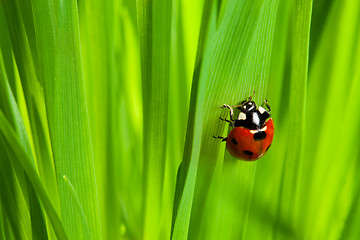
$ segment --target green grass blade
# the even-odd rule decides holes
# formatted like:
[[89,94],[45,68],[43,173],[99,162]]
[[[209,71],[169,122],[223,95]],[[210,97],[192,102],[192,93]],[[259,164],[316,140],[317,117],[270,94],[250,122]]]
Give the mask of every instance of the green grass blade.
[[205,52],[204,59],[212,59],[203,67],[210,70],[201,73],[199,99],[197,112],[199,119],[194,121],[199,121],[203,123],[201,127],[202,131],[202,139],[198,170],[190,226],[190,238],[197,238],[202,221],[205,208],[204,203],[208,197],[209,189],[214,170],[216,165],[220,142],[213,139],[213,135],[222,134],[223,124],[219,129],[219,118],[221,111],[220,106],[225,103],[236,104],[249,94],[255,89],[258,93],[257,97],[261,96],[263,90],[259,91],[261,89],[254,86],[261,86],[260,82],[256,83],[255,78],[250,86],[245,87],[246,80],[241,78],[241,73],[255,29],[263,2],[256,2],[256,4],[251,4],[241,1],[228,1],[227,6],[213,42]]
[[[3,3],[6,20],[15,60],[20,77],[26,102],[26,107],[23,107],[28,110],[30,121],[31,132],[36,134],[29,134],[33,141],[35,146],[34,150],[36,154],[35,158],[38,162],[39,169],[42,175],[45,179],[49,180],[48,186],[55,202],[57,197],[55,177],[53,171],[49,171],[48,165],[52,167],[50,147],[47,132],[45,106],[41,85],[39,81],[35,66],[37,62],[34,53],[34,33],[32,23],[32,14],[28,5],[24,6],[15,1],[5,1]],[[36,198],[32,199],[34,195],[30,185],[28,193],[30,197],[29,201],[30,207],[30,211],[35,211],[32,215],[40,217],[33,218],[32,224],[34,228],[33,234],[37,234],[37,226],[43,226],[45,225],[41,210]],[[16,79],[11,79],[10,82],[14,83]],[[18,90],[22,92],[21,87],[17,86]],[[9,76],[14,77],[11,73]],[[30,149],[30,145],[26,147]],[[6,58],[7,62],[10,60]]]
[[5,239],[5,228],[6,228],[3,211],[1,207],[0,208],[0,227],[1,225],[0,230],[0,237],[3,239]]
[[[292,13],[290,9],[291,2],[284,0],[280,0],[278,5],[272,50],[270,71],[266,98],[268,99],[272,109],[271,111],[275,124],[275,131],[273,143],[267,154],[263,158],[258,161],[253,186],[253,194],[248,216],[248,223],[246,229],[246,234],[245,239],[256,239],[260,237],[267,239],[272,239],[273,235],[273,231],[289,232],[285,222],[276,221],[280,191],[281,176],[283,168],[283,158],[286,147],[284,147],[287,141],[283,138],[284,132],[284,105],[288,102],[282,98],[282,90],[288,81],[288,60],[286,55],[286,51],[288,47],[288,35],[289,17]],[[289,237],[284,234],[284,238]]]
[[73,199],[74,204],[77,208],[77,213],[81,216],[80,219],[82,221],[82,225],[84,229],[84,238],[87,239],[91,239],[91,236],[89,226],[87,222],[85,214],[78,197],[76,193],[74,188],[68,178],[67,178],[64,174],[63,179],[69,189],[70,194]]
[[[59,7],[58,31],[56,34],[58,47],[55,51],[56,56],[48,56],[55,59],[55,78],[48,78],[44,79],[45,91],[45,96],[51,139],[59,189],[61,213],[65,228],[70,238],[77,239],[82,235],[82,231],[86,232],[86,226],[80,224],[85,221],[80,221],[81,216],[75,216],[72,214],[77,208],[77,204],[73,199],[69,189],[63,179],[64,174],[70,179],[79,198],[81,205],[84,210],[86,221],[89,225],[91,238],[97,239],[101,238],[101,232],[96,188],[95,181],[94,167],[85,97],[85,92],[80,51],[79,28],[77,5],[76,1],[69,1],[61,1]],[[47,76],[51,76],[52,72],[51,65]]]
[[[182,198],[190,166],[190,159],[192,154],[193,141],[195,129],[194,127],[195,115],[200,74],[205,46],[205,40],[207,36],[214,35],[214,30],[210,34],[210,19],[212,14],[213,21],[215,19],[214,14],[214,5],[212,0],[208,0],[204,4],[199,37],[198,49],[195,62],[195,66],[192,84],[191,97],[188,120],[183,160],[179,167],[177,174],[176,189],[174,199],[171,234],[175,239],[181,237],[176,235],[179,234],[186,233],[188,228],[190,216],[189,214],[192,203],[191,197],[185,197],[186,203],[183,202],[182,211],[185,211],[186,217],[178,217],[178,213],[180,202]],[[195,174],[197,166],[197,163],[191,165],[193,169],[192,177],[191,181],[195,181]],[[174,228],[176,221],[181,221],[181,223],[177,223],[179,228],[177,233],[173,236]],[[186,194],[192,195],[194,186],[192,183],[188,193]]]
[[[32,11],[34,23],[34,27],[36,42],[36,53],[38,64],[37,73],[38,71],[39,81],[43,84],[49,83],[43,79],[54,79],[55,73],[55,21],[55,10],[51,0],[44,5],[42,1],[32,0]],[[56,174],[55,169],[50,140],[47,118],[44,115],[44,120],[39,122],[39,131],[34,134],[44,136],[43,138],[39,139],[38,144],[35,149],[37,150],[39,172],[45,183],[50,197],[55,206],[58,210],[60,209],[59,196],[57,186]]]
[[[30,211],[30,215],[31,219],[24,221],[31,224],[31,232],[33,238],[38,238],[45,239],[47,236],[45,228],[45,219],[39,202],[34,193],[34,190],[30,183],[28,178],[23,176],[23,172],[17,168],[15,171],[19,177],[19,181],[23,191],[23,193],[16,193],[20,190],[15,187],[17,185],[15,180],[13,170],[10,164],[6,164],[2,167],[4,172],[9,172],[8,179],[2,179],[6,183],[8,194],[4,194],[3,196],[9,195],[10,203],[7,198],[3,200],[5,205],[12,205],[15,210],[14,213],[21,213],[20,217],[22,220],[24,215],[28,214],[26,207],[28,207]],[[7,78],[1,52],[0,53],[0,79],[4,79],[0,83],[1,103],[1,107],[6,113],[20,137],[22,144],[28,153],[32,154],[27,134],[15,101],[14,97],[8,84]],[[23,201],[22,194],[24,194],[26,203]],[[13,220],[14,216],[7,215]],[[12,184],[15,190],[11,190],[11,186]],[[16,223],[12,224],[13,228],[17,225]],[[14,232],[23,232],[14,229]],[[7,160],[9,156],[5,156]],[[34,159],[32,162],[35,165]],[[25,206],[27,202],[28,206]]]
[[[360,192],[358,187],[360,183],[359,175],[358,174],[360,153],[359,148],[352,153],[351,149],[357,149],[357,144],[355,140],[360,132],[359,126],[355,126],[358,128],[352,131],[350,137],[346,135],[343,144],[344,148],[348,147],[350,151],[342,152],[339,154],[348,154],[349,159],[353,159],[349,165],[349,168],[353,174],[348,177],[346,173],[344,178],[349,179],[345,182],[350,182],[350,186],[352,187],[348,193],[346,194],[351,201],[351,205],[349,205],[348,209],[344,209],[346,220],[344,224],[340,238],[343,239],[358,238],[360,234],[359,228],[357,227],[360,220],[360,207],[359,209]],[[360,64],[360,44],[358,41],[355,45],[355,52],[353,68],[355,68],[351,86],[351,90],[349,94],[349,102],[346,113],[346,118],[347,120],[344,125],[351,124],[350,122],[359,121],[360,114],[354,114],[353,109],[357,108],[358,100],[358,89],[360,89],[360,69],[356,67]],[[360,32],[358,29],[357,32],[357,38],[359,38]],[[357,10],[360,11],[360,6]]]
[[19,197],[21,189],[16,185],[16,179],[14,170],[10,162],[6,149],[6,143],[1,133],[0,138],[0,180],[2,184],[0,188],[0,197],[1,207],[3,210],[3,216],[8,216],[5,220],[11,227],[13,233],[16,239],[24,239],[22,238],[30,239],[32,234],[29,211],[27,209],[26,204],[24,198]]
[[26,177],[27,186],[28,186],[29,201],[30,215],[31,219],[30,219],[32,230],[32,238],[35,239],[48,239],[48,233],[46,227],[45,214],[42,207],[40,203],[41,203],[40,199],[37,198],[35,191],[31,184],[31,181]]
[[[112,127],[110,131],[113,139],[119,138],[111,143],[114,150],[114,161],[113,163],[116,168],[111,169],[113,176],[119,185],[120,193],[122,228],[129,237],[136,239],[141,237],[142,231],[140,230],[143,222],[142,201],[143,188],[142,173],[143,146],[138,142],[142,142],[143,137],[142,118],[143,120],[141,85],[141,70],[139,53],[140,49],[137,33],[137,28],[136,15],[130,12],[132,8],[136,9],[136,3],[130,0],[128,8],[123,8],[121,16],[123,27],[114,40],[115,48],[119,50],[123,57],[114,63],[119,67],[116,75],[122,80],[118,85],[116,79],[110,84],[112,101],[116,102],[118,98],[118,93],[121,92],[121,101],[116,105],[112,105],[111,114],[120,109],[120,113],[116,116],[112,116]],[[114,189],[107,188],[109,201],[114,201],[113,204],[118,205],[119,199],[114,200],[112,196]],[[113,129],[118,129],[119,135],[113,136]],[[125,161],[120,162],[116,161],[117,156]],[[108,212],[112,215],[112,209],[108,208]],[[108,183],[113,179],[109,178]],[[117,146],[120,142],[121,147]],[[122,36],[120,42],[119,37]],[[109,165],[109,169],[113,166]]]
[[[360,206],[359,202],[360,198],[360,192],[358,188],[356,189],[352,189],[354,192],[354,199],[353,199],[351,204],[340,236],[339,239],[349,239],[356,238],[360,237],[360,232],[358,226],[358,224],[360,220]],[[352,162],[356,162],[355,166],[353,166],[355,171],[354,172],[358,170],[360,166],[358,165],[360,157],[359,150],[358,153],[353,155],[355,155],[355,160]],[[355,178],[354,182],[356,187],[360,184],[360,180],[357,174],[355,172],[355,176],[356,177],[352,176],[351,177],[352,182]]]
[[10,38],[10,34],[7,27],[6,19],[5,14],[2,7],[0,7],[0,30],[1,32],[0,45],[4,62],[4,71],[6,71],[8,76],[8,80],[11,87],[12,91],[15,91],[14,72],[13,70],[14,68],[14,62],[10,60],[13,58],[12,54],[12,50]]
[[[223,166],[222,173],[216,183],[219,185],[219,192],[218,197],[214,196],[220,204],[216,218],[218,221],[218,226],[208,229],[209,233],[208,238],[212,235],[218,236],[225,239],[247,239],[245,235],[247,227],[247,217],[250,206],[255,172],[255,163],[239,161],[227,154]],[[257,81],[251,84],[254,89],[260,89],[259,94],[263,93],[266,88],[269,74],[271,55],[271,48],[273,40],[275,25],[276,14],[279,1],[265,1],[261,11],[254,35],[251,43],[249,53],[245,61],[244,69],[253,69],[242,71],[242,79],[256,79]],[[248,72],[257,73],[258,78],[246,76]],[[265,161],[268,159],[266,155],[259,161]],[[260,101],[261,103],[260,97],[255,97]]]
[[[33,60],[26,34],[22,16],[21,15],[19,7],[16,1],[3,1],[2,5],[4,9],[5,16],[13,53],[16,63],[17,69],[19,72],[26,102],[26,107],[28,110],[31,121],[31,131],[37,132],[37,123],[42,120],[44,113],[44,105],[39,83],[37,80],[36,72],[33,64]],[[9,83],[15,83],[15,79],[8,79]],[[25,146],[28,152],[30,152],[30,146],[29,144]],[[12,59],[6,58],[5,61],[6,63]],[[13,71],[15,70],[7,68],[7,71]],[[24,135],[25,130],[19,132]],[[12,74],[8,75],[6,71],[6,76],[13,76]],[[20,89],[13,89],[16,93],[16,90],[21,91]],[[3,81],[4,81],[9,78],[4,78]]]
[[303,156],[305,121],[305,110],[307,85],[309,50],[311,14],[312,12],[312,1],[297,0],[293,5],[294,11],[291,21],[290,31],[292,31],[291,46],[291,76],[289,93],[291,97],[289,100],[289,113],[287,129],[288,138],[292,137],[293,141],[287,143],[287,146],[283,174],[281,194],[279,202],[280,207],[279,218],[285,221],[290,229],[297,229],[299,226],[299,209],[293,206],[297,206],[299,197],[299,188],[298,184],[302,158]]
[[[0,239],[144,239],[304,239],[358,239],[360,182],[359,146],[360,120],[359,104],[360,74],[360,2],[356,0],[294,0],[263,0],[257,1],[235,0],[164,0],[84,1],[0,0],[0,184]],[[228,117],[230,110],[218,108],[223,104],[235,105],[254,92],[257,106],[267,98],[275,124],[274,140],[267,154],[255,162],[246,162],[235,159],[227,152],[225,144],[212,136],[226,136],[230,128],[219,117]]]
[[[313,139],[318,140],[313,156],[307,155],[308,160],[305,166],[312,166],[306,172],[311,178],[311,184],[305,180],[303,191],[317,199],[316,204],[303,196],[303,207],[309,212],[309,216],[303,217],[306,236],[320,237],[324,236],[329,239],[333,239],[337,237],[349,212],[354,193],[359,185],[353,185],[354,179],[353,169],[357,164],[357,159],[354,153],[355,145],[357,141],[358,125],[354,125],[353,131],[347,131],[348,127],[359,119],[358,113],[350,110],[359,99],[356,95],[354,87],[358,87],[358,70],[359,48],[357,38],[359,34],[359,14],[360,6],[358,1],[351,1],[347,2],[335,1],[330,10],[328,19],[324,28],[323,35],[319,41],[319,48],[314,57],[314,62],[310,74],[310,87],[314,88],[309,96],[313,101],[320,102],[326,107],[321,110],[316,110],[314,106],[308,109],[310,115],[307,122],[311,123],[315,118],[322,121],[321,127],[317,129],[317,137],[310,131],[308,137],[308,149],[312,149]],[[333,115],[333,109],[342,109],[335,132],[330,135],[328,129],[335,124],[328,118]],[[326,85],[325,90],[316,82],[319,77]],[[328,42],[324,40],[334,38]]]
[[142,73],[143,104],[144,133],[143,137],[144,145],[143,155],[144,167],[143,169],[144,173],[143,181],[144,185],[143,206],[143,239],[158,239],[160,231],[159,226],[162,210],[161,206],[164,176],[166,141],[166,137],[168,110],[169,63],[170,55],[171,17],[172,1],[164,1],[138,1],[138,17],[140,44]]
[[[229,1],[225,12],[214,40],[208,40],[209,44],[206,49],[203,58],[207,60],[213,59],[204,63],[200,77],[199,92],[197,96],[197,104],[194,127],[195,131],[193,140],[191,160],[184,159],[183,164],[190,160],[190,165],[178,213],[179,225],[174,227],[174,237],[181,239],[187,235],[187,225],[190,220],[189,212],[191,204],[193,196],[193,190],[195,179],[196,177],[196,189],[194,195],[194,204],[192,208],[190,228],[190,238],[197,238],[204,211],[204,202],[207,198],[211,176],[215,168],[217,152],[219,148],[218,142],[213,141],[212,135],[217,134],[215,132],[218,117],[208,117],[214,115],[215,109],[223,103],[228,102],[231,97],[233,103],[240,101],[239,97],[240,87],[242,82],[237,80],[241,71],[242,63],[249,47],[259,12],[261,7],[261,3],[256,4],[251,6],[243,2],[235,2]],[[249,14],[253,17],[248,21]],[[199,167],[196,165],[199,158]],[[232,36],[230,39],[226,36]],[[206,116],[206,120],[202,119]],[[232,14],[237,11],[237,14]]]
[[[195,56],[196,49],[190,49],[190,46],[186,45],[184,28],[189,29],[183,17],[185,12],[192,12],[193,14],[191,19],[193,28],[199,27],[201,17],[198,13],[202,6],[202,3],[194,4],[187,9],[182,8],[182,4],[189,4],[185,1],[174,0],[172,6],[171,46],[170,71],[169,92],[169,106],[168,121],[167,132],[167,138],[172,140],[167,142],[167,146],[166,150],[167,154],[165,169],[164,192],[173,193],[173,194],[163,194],[163,207],[174,211],[166,211],[161,223],[166,227],[161,238],[165,238],[172,235],[173,226],[175,218],[171,218],[177,208],[173,208],[174,202],[174,196],[176,185],[176,173],[183,157],[184,141],[186,130],[187,116],[189,109],[189,99],[191,82],[189,81],[192,75],[193,61],[195,57],[188,62],[187,53]],[[189,45],[196,44],[197,38],[194,37]],[[198,35],[198,31],[194,31],[194,36]],[[168,227],[171,222],[171,229]]]
[[45,188],[43,186],[33,163],[32,156],[28,154],[22,145],[21,146],[20,140],[12,128],[10,124],[4,115],[2,111],[0,111],[0,131],[3,135],[6,141],[9,148],[11,158],[13,161],[12,163],[25,172],[32,184],[38,197],[41,201],[44,208],[47,213],[49,218],[53,225],[56,234],[59,239],[68,239],[64,229],[62,223],[61,225],[60,219],[55,210],[47,195]]
[[101,220],[101,225],[104,239],[114,239],[119,231],[115,226],[119,223],[120,215],[120,205],[117,198],[114,198],[114,189],[119,189],[118,182],[115,176],[122,176],[121,172],[115,172],[119,169],[113,166],[120,157],[115,153],[115,149],[121,150],[121,144],[117,144],[117,148],[114,148],[114,142],[118,142],[117,134],[111,134],[117,131],[118,126],[113,123],[114,117],[119,110],[117,102],[117,98],[113,99],[113,92],[119,93],[117,78],[116,80],[118,67],[112,61],[118,53],[114,46],[115,37],[121,29],[115,27],[118,17],[116,13],[120,12],[121,7],[116,5],[114,1],[99,2],[95,0],[79,2],[79,11],[80,31],[81,49],[84,73],[86,92],[86,97],[89,114],[90,125],[96,177],[98,190],[99,200],[99,209],[102,213]]
[[142,145],[142,125],[141,76],[139,46],[137,35],[136,10],[136,1],[125,2],[109,1],[105,3],[94,1],[80,2],[80,7],[81,48],[83,56],[84,71],[90,122],[98,189],[99,189],[100,210],[102,215],[103,238],[108,239],[118,238],[119,234],[126,238],[137,239],[141,237],[142,211]]

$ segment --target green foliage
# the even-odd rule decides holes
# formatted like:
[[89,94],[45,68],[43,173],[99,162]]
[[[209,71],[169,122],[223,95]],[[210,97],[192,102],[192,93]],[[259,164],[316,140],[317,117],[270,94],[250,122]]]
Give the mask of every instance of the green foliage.
[[[202,1],[180,0],[122,0],[98,1],[55,0],[0,1],[0,239],[344,239],[358,239],[360,218],[359,197],[359,150],[360,116],[358,112],[360,81],[360,2],[356,0],[339,1],[271,0],[248,1],[244,0],[206,0]],[[224,104],[236,105],[254,92],[254,100],[259,104],[268,99],[275,124],[274,141],[268,153],[256,162],[247,162],[234,159],[225,149],[224,144],[212,136],[225,136],[230,129],[219,117],[228,117],[229,111],[218,107]]]

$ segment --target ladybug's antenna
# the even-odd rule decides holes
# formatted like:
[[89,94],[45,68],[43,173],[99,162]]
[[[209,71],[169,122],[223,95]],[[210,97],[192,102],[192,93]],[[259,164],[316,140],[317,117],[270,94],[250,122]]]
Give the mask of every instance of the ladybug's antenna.
[[243,101],[239,104],[235,106],[231,106],[234,108],[238,108],[242,106],[246,103],[250,101],[251,101],[251,100],[253,97],[255,93],[255,91],[253,91],[253,94],[249,97],[247,101],[245,100]]
[[268,103],[268,102],[266,98],[264,102],[270,113],[271,109],[271,108]]
[[254,90],[252,95],[249,97],[248,101],[252,101],[251,100],[255,94],[255,90]]

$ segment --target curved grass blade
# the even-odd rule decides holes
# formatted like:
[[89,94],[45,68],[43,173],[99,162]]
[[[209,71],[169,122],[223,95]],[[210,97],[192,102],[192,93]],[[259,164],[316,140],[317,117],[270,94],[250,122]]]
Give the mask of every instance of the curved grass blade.
[[[37,160],[38,166],[40,170],[42,178],[47,179],[47,187],[54,202],[56,202],[57,198],[55,176],[53,171],[47,171],[43,169],[51,166],[47,170],[52,169],[50,144],[48,139],[44,98],[41,85],[38,79],[36,64],[36,54],[34,51],[34,33],[32,23],[33,19],[29,6],[29,2],[23,5],[16,1],[3,1],[4,10],[12,48],[17,69],[19,73],[22,86],[13,87],[13,90],[24,91],[25,102],[26,106],[19,105],[29,113],[30,125],[29,137],[33,140],[35,146],[34,151],[36,155],[34,160]],[[43,236],[47,233],[41,232],[46,229],[37,227],[45,225],[42,212],[36,198],[31,198],[35,196],[30,185],[28,191],[31,216],[33,216],[31,223],[33,227],[34,238],[38,238],[37,234]],[[13,62],[12,58],[8,58],[4,62]],[[10,84],[15,82],[15,78],[9,80]],[[27,183],[23,183],[22,186],[27,186]],[[9,77],[15,77],[12,73]],[[30,143],[29,146],[24,146],[30,149]],[[24,181],[28,181],[25,176]],[[10,72],[14,71],[10,68]]]
[[85,214],[78,197],[74,188],[68,178],[64,175],[63,178],[69,189],[74,202],[74,204],[77,208],[77,211],[81,217],[80,218],[82,222],[83,228],[85,233],[84,235],[85,239],[91,239],[91,236],[88,223],[87,222]]
[[28,177],[30,181],[48,216],[53,226],[54,231],[59,239],[68,239],[64,229],[59,217],[56,212],[55,209],[50,201],[45,189],[41,182],[41,181],[33,164],[32,156],[29,155],[21,144],[19,139],[8,121],[4,115],[2,111],[0,111],[0,131],[3,135],[6,141],[9,148],[10,153],[12,157],[12,163],[24,171]]
[[[35,196],[34,190],[29,181],[28,177],[24,176],[23,171],[18,168],[14,168],[11,164],[4,163],[2,167],[4,171],[8,173],[7,175],[9,179],[3,179],[5,185],[5,190],[7,189],[9,197],[12,199],[10,203],[7,199],[3,199],[8,205],[13,206],[15,216],[10,216],[11,213],[8,214],[9,219],[13,219],[17,214],[21,220],[29,207],[31,220],[27,220],[26,222],[31,224],[31,232],[33,238],[47,238],[47,234],[45,228],[45,221],[42,209],[38,200]],[[18,108],[8,82],[7,74],[6,74],[1,51],[0,52],[0,90],[1,100],[0,109],[5,112],[19,136],[23,147],[25,148],[28,154],[32,154],[27,133]],[[20,183],[22,193],[17,187],[17,181]],[[7,161],[11,160],[6,155],[5,157]],[[17,175],[17,179],[15,182],[15,175]],[[32,161],[35,167],[35,160]],[[11,225],[16,227],[16,223]],[[25,197],[26,204],[25,202],[23,197]],[[15,228],[14,231],[18,231]]]
[[5,221],[9,224],[16,239],[30,239],[32,235],[32,232],[30,216],[27,206],[23,197],[19,197],[21,191],[20,187],[16,183],[16,179],[15,172],[12,166],[7,152],[6,145],[4,138],[2,134],[0,134],[0,179],[1,183],[0,192],[0,200],[2,212],[3,216],[6,216]]

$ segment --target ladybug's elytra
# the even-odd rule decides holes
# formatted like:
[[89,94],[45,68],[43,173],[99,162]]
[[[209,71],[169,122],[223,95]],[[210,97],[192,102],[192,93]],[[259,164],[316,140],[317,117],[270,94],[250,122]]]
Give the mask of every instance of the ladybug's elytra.
[[265,105],[268,109],[268,111],[261,106],[257,107],[254,101],[252,100],[254,94],[247,99],[243,101],[238,105],[233,107],[241,110],[236,120],[233,117],[233,108],[225,103],[221,108],[226,108],[230,109],[230,120],[221,118],[220,119],[229,123],[233,128],[227,137],[213,137],[215,138],[219,138],[226,142],[226,148],[233,157],[247,161],[253,161],[262,157],[267,152],[271,145],[274,133],[274,123],[269,112],[272,110],[265,99]]

